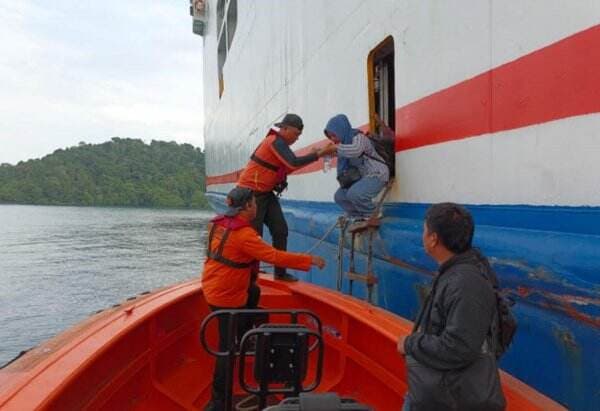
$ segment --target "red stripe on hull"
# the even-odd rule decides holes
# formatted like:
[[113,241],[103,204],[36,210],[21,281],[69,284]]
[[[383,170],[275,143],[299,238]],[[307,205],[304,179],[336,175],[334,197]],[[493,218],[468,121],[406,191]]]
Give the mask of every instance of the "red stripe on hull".
[[[396,111],[396,151],[400,151],[538,124],[570,117],[600,112],[600,31],[599,24],[532,53],[402,107]],[[207,185],[236,182],[240,170],[223,175],[207,177]],[[292,173],[303,174],[318,171],[323,167],[321,160]],[[313,147],[323,145],[323,140],[302,149],[297,153],[306,153]]]
[[489,133],[494,133],[575,116],[600,112],[600,37],[600,24],[482,74],[424,98],[399,109],[396,114],[397,133],[396,150],[401,151]]
[[241,169],[236,171],[226,174],[214,176],[207,176],[206,179],[206,185],[208,185],[234,183],[237,181],[242,170]]

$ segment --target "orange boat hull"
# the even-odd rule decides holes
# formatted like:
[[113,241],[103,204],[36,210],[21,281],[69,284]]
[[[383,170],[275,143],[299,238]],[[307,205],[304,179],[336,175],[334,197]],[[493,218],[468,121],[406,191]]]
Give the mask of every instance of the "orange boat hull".
[[[0,409],[5,410],[113,410],[120,409],[143,410],[201,410],[209,399],[214,360],[201,347],[198,336],[201,321],[209,312],[198,279],[157,291],[96,315],[33,350],[0,371]],[[321,318],[326,346],[323,379],[317,391],[334,391],[342,395],[352,397],[379,410],[400,410],[406,389],[404,359],[396,352],[396,343],[400,335],[409,333],[412,327],[411,322],[348,296],[307,283],[280,283],[261,278],[260,283],[262,290],[261,305],[267,308],[305,308],[313,311]],[[501,373],[509,410],[563,410],[563,407],[507,374]],[[216,332],[214,326],[208,336],[215,342]]]

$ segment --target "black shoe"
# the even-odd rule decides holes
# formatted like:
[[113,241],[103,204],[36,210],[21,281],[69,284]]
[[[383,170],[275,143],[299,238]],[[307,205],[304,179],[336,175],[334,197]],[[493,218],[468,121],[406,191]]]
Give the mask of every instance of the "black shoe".
[[287,273],[283,274],[275,274],[274,277],[275,280],[290,282],[294,282],[298,281],[298,278],[295,276],[291,274]]

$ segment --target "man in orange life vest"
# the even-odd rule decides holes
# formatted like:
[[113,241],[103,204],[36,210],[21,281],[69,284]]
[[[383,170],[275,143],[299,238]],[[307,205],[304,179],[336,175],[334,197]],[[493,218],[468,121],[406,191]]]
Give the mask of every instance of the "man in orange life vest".
[[[255,281],[258,271],[258,264],[261,260],[278,266],[308,271],[313,265],[323,269],[325,262],[323,258],[306,254],[293,253],[277,250],[262,240],[250,223],[256,217],[257,205],[253,191],[247,188],[235,187],[227,196],[228,209],[224,215],[215,217],[209,226],[209,234],[207,248],[207,256],[202,276],[202,287],[205,298],[212,311],[229,308],[257,308],[260,295],[260,290]],[[225,396],[226,361],[225,357],[218,357],[213,378],[212,400],[204,410],[222,410]],[[228,318],[219,316],[219,351],[226,351],[228,340]],[[238,339],[252,327],[253,318],[247,318],[239,322]]]
[[[287,187],[286,177],[289,172],[316,161],[322,156],[332,152],[328,146],[303,156],[296,156],[292,151],[289,146],[297,141],[303,129],[303,121],[298,115],[289,113],[285,115],[282,121],[275,124],[278,130],[271,129],[252,155],[250,160],[238,179],[237,186],[252,189],[256,197],[257,207],[256,217],[251,224],[262,237],[263,223],[267,225],[272,238],[272,243],[275,248],[281,250],[287,250],[288,227],[277,196],[274,191],[279,194]],[[285,267],[275,266],[275,279],[287,281],[297,281],[296,277],[287,273]]]

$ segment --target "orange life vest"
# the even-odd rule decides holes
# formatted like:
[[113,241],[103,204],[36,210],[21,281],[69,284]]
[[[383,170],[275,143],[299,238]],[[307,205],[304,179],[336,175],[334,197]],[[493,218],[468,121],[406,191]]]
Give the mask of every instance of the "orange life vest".
[[[244,262],[237,262],[223,256],[223,250],[231,232],[242,228],[251,226],[249,222],[238,218],[219,215],[211,220],[212,225],[208,236],[207,257],[230,267],[239,269],[244,268],[253,268],[252,272],[258,272],[258,261]],[[219,244],[214,251],[211,248],[215,229],[220,226],[225,229]]]
[[257,192],[270,192],[285,181],[289,171],[286,165],[278,156],[272,148],[273,143],[278,136],[275,130],[271,129],[265,138],[259,145],[251,156],[250,160],[242,172],[238,180],[237,185],[241,187],[245,187]]

